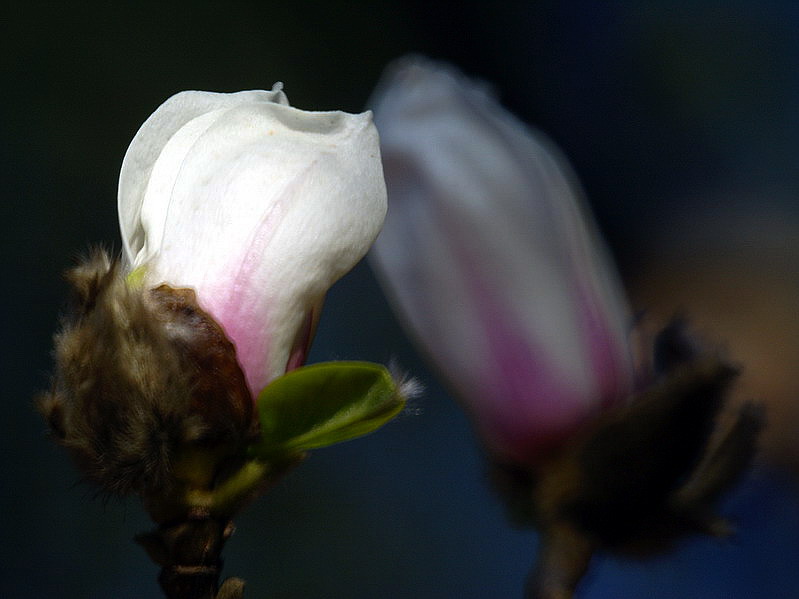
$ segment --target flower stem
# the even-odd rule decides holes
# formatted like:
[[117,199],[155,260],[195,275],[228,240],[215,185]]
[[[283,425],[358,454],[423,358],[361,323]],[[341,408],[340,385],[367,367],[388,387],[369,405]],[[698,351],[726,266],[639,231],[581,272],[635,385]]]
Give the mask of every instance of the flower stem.
[[165,495],[151,495],[146,498],[145,506],[159,527],[152,532],[140,535],[136,538],[154,562],[162,567],[158,581],[167,599],[241,599],[245,583],[241,579],[231,578],[219,584],[222,562],[220,557],[223,546],[234,530],[232,519],[240,509],[284,475],[304,458],[304,454],[290,455],[274,463],[255,459],[243,463],[235,472],[216,483],[210,483],[206,477],[192,475],[204,469],[195,467],[203,462],[201,454],[184,456],[180,469],[184,483],[181,490],[176,489]]
[[526,599],[571,599],[578,584],[588,569],[594,548],[587,538],[566,523],[557,523],[549,526],[541,535],[541,545],[536,563],[527,582],[525,595]]
[[219,585],[222,564],[221,553],[223,546],[234,530],[231,518],[245,504],[257,494],[272,473],[271,465],[260,461],[249,461],[215,487],[210,488],[196,479],[194,484],[188,482],[184,491],[163,496],[150,497],[147,503],[148,509],[160,526],[155,530],[136,539],[161,568],[159,583],[167,599],[241,599],[245,583],[239,579],[230,579]]
[[239,599],[242,595],[244,583],[236,579],[226,581],[220,589],[219,580],[222,565],[220,555],[225,542],[233,532],[233,526],[230,520],[214,518],[210,516],[195,515],[184,521],[167,526],[162,526],[150,533],[138,536],[136,540],[146,549],[151,558],[162,567],[159,577],[159,583],[167,599]]

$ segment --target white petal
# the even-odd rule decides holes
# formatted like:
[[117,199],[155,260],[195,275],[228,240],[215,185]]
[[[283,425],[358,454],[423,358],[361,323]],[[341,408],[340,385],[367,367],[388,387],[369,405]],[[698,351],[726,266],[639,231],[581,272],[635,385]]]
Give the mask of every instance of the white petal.
[[209,112],[242,104],[258,102],[288,104],[288,100],[282,90],[282,84],[277,83],[271,91],[255,90],[229,94],[197,91],[185,91],[174,95],[164,102],[142,125],[129,146],[122,164],[118,192],[118,209],[123,245],[127,259],[131,263],[143,246],[144,240],[140,220],[140,214],[145,193],[153,166],[169,139],[187,123],[197,117]]

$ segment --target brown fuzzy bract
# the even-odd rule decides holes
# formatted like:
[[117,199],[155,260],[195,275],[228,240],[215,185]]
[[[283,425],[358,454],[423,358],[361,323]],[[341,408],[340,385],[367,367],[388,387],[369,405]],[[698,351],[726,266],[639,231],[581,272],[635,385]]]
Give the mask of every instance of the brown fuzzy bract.
[[71,451],[84,474],[112,493],[143,492],[168,485],[171,464],[179,450],[188,446],[236,448],[252,433],[252,401],[232,345],[216,322],[197,305],[193,291],[162,286],[154,289],[128,285],[118,263],[99,250],[66,274],[75,294],[76,310],[55,338],[56,367],[52,390],[36,400],[54,435]]

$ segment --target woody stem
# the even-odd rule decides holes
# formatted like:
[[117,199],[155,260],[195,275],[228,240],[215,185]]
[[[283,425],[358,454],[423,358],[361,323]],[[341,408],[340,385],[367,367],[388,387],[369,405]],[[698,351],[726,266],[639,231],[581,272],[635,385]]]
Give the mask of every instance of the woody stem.
[[167,558],[162,565],[159,581],[167,599],[216,599],[222,563],[220,555],[223,545],[233,530],[232,522],[213,519],[209,516],[200,516],[169,526],[159,528],[157,532],[167,552]]

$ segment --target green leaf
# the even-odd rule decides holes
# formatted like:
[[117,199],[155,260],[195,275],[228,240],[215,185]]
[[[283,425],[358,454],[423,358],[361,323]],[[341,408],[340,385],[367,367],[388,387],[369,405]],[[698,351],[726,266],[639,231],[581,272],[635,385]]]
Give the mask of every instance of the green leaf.
[[258,457],[272,459],[277,456],[294,454],[344,441],[372,432],[390,420],[404,408],[405,399],[387,369],[381,365],[365,362],[328,362],[298,368],[273,381],[259,393],[257,404],[261,427],[261,439],[251,448]]

